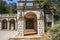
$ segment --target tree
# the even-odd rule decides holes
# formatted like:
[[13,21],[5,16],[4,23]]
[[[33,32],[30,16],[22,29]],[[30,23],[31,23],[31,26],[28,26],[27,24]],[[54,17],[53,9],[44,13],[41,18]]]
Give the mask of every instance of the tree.
[[50,4],[51,0],[35,0],[42,6],[40,7],[44,7],[44,5],[48,4],[46,3]]
[[[49,36],[50,40],[60,40],[60,23],[58,23],[58,22],[60,22],[59,20],[56,25],[56,23],[54,27],[51,27],[51,28],[50,27],[47,33],[48,33],[48,36]],[[60,8],[60,1],[54,4],[51,4],[51,5],[47,5],[48,2],[47,2],[47,0],[45,2],[44,1],[40,3],[41,6],[41,3],[44,5],[42,7],[44,7],[45,9],[48,8],[48,6],[49,6],[50,9],[52,9],[52,10],[50,10],[51,12],[55,13],[56,15],[59,16],[60,13],[56,10],[57,8]],[[45,6],[46,4],[47,6]],[[40,2],[40,1],[39,1]],[[45,6],[45,7],[44,6]],[[56,9],[55,8],[56,8]],[[58,13],[57,12],[58,12]]]
[[10,13],[17,13],[17,5],[14,1],[13,3],[9,3],[10,8],[8,9],[10,9],[9,12]]
[[[10,9],[9,12],[10,13],[17,13],[17,3],[13,2],[14,3],[9,3],[10,8],[8,9]],[[14,1],[12,0],[7,0],[10,1]]]
[[48,32],[48,33],[50,40],[60,40],[60,21],[59,21],[57,22],[56,22],[55,26],[49,29]]
[[[9,4],[5,1],[1,1],[3,2],[0,2],[0,14],[4,14],[9,13],[9,14],[13,13],[17,13],[17,4],[14,2]],[[13,0],[9,0],[11,1]]]
[[57,1],[57,2],[54,0],[53,0],[54,2],[53,4],[51,0],[42,0],[42,2],[39,0],[35,0],[38,1],[41,6],[42,7],[46,9],[47,8],[48,10],[48,5],[51,12],[52,12],[55,17],[54,17],[56,21],[58,17],[59,19],[60,17],[60,0]]
[[7,13],[8,12],[7,7],[7,3],[4,1],[2,1],[0,5],[0,14],[5,13]]
[[58,0],[56,4],[55,2],[55,7],[58,8],[60,8],[60,0]]

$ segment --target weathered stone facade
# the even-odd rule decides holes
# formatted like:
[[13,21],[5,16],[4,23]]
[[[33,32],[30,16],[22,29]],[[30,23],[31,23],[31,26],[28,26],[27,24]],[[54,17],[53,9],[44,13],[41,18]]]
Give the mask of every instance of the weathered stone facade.
[[[29,18],[29,15],[28,15],[30,13],[31,14],[31,13],[33,14],[36,15],[37,18],[36,20],[37,21],[36,24],[35,23],[34,30],[36,30],[37,33],[38,35],[42,35],[44,33],[45,24],[44,24],[44,12],[42,11],[41,10],[39,11],[39,10],[29,10],[27,11],[26,9],[24,12],[20,10],[18,10],[18,13],[17,14],[0,14],[0,30],[4,30],[5,29],[5,30],[18,30],[19,31],[20,36],[24,36],[24,30],[26,30],[26,23],[25,23],[25,18],[24,17],[25,15],[28,15],[28,18]],[[47,22],[53,22],[50,20],[50,18],[48,18],[48,16],[47,16]],[[5,22],[2,21],[6,21],[7,24],[4,25]],[[43,16],[43,18],[41,18],[41,15]],[[12,20],[12,23],[11,23]],[[41,14],[41,13],[43,13]],[[22,15],[21,15],[22,14]],[[48,14],[47,14],[48,15]],[[50,21],[49,20],[50,20]],[[4,26],[3,25],[4,25]],[[6,28],[7,27],[7,28]]]
[[[18,7],[21,7],[18,5],[18,6],[17,14],[0,14],[0,30],[4,30],[2,29],[9,30],[18,30],[20,36],[24,36],[24,31],[27,29],[34,29],[36,32],[38,36],[39,34],[39,36],[44,34],[45,28],[45,20],[46,19],[46,22],[50,22],[52,25],[52,17],[51,17],[53,15],[49,14],[46,14],[46,18],[45,17],[44,14],[45,14],[43,9],[40,9],[38,6],[37,9],[33,7],[28,9],[29,8],[25,9],[27,8],[22,9]],[[32,8],[33,8],[33,9],[32,10]],[[51,16],[50,16],[50,15],[51,15]]]
[[[2,30],[2,29],[6,29],[6,30],[17,30],[17,18],[16,18],[17,17],[16,14],[12,14],[12,15],[11,14],[0,14],[0,30]],[[13,23],[13,20],[15,23]],[[13,24],[13,26],[11,24]],[[12,23],[11,22],[12,21]],[[14,26],[14,27],[13,26]],[[5,27],[6,27],[6,28]],[[13,27],[13,28],[12,28]],[[14,28],[14,29],[13,29]]]

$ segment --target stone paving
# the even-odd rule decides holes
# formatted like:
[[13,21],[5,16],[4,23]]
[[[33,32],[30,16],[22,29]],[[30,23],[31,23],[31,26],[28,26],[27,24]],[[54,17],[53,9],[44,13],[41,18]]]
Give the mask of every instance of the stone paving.
[[13,37],[18,34],[18,31],[10,31],[4,30],[0,30],[0,40],[7,40],[12,37]]
[[11,40],[50,40],[47,34],[44,34],[40,36],[34,35],[25,36],[21,36],[17,35],[16,37],[8,39]]

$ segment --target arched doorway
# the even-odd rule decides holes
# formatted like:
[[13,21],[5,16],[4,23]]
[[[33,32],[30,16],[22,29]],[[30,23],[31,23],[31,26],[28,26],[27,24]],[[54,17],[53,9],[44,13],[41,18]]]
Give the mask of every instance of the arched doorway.
[[[25,21],[25,30],[32,32],[34,29],[35,33],[37,33],[37,16],[34,14],[36,13],[31,12],[27,13],[24,17]],[[32,28],[33,30],[31,30]],[[27,32],[26,31],[26,33],[27,33]]]
[[7,29],[7,20],[3,19],[5,20],[2,20],[2,29]]
[[15,21],[16,20],[12,19],[8,22],[10,23],[9,26],[10,31],[11,30],[15,30]]

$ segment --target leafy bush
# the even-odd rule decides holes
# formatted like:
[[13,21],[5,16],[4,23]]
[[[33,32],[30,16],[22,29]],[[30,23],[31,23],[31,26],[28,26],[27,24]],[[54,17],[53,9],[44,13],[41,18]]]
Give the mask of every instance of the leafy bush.
[[46,32],[52,27],[47,26],[49,27],[46,27]]
[[54,27],[50,28],[48,32],[48,36],[50,37],[50,40],[60,40],[60,21],[56,23]]

